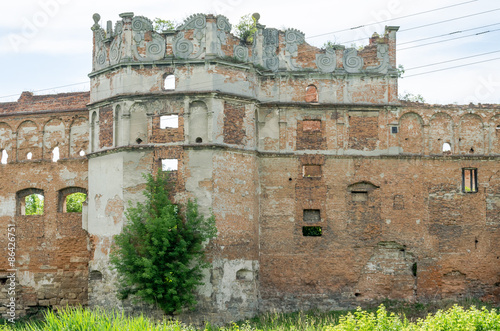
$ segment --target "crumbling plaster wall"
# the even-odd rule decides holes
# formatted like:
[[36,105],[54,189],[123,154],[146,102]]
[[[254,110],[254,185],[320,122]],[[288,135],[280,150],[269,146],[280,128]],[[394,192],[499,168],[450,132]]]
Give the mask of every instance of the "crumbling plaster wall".
[[[88,133],[88,119],[85,104],[88,99],[88,93],[76,93],[53,96],[34,96],[28,92],[23,94],[18,102],[0,104],[0,149],[6,150],[8,157],[5,164],[0,164],[0,180],[1,184],[0,203],[0,224],[5,230],[0,239],[0,244],[6,257],[0,263],[0,274],[4,285],[9,269],[16,269],[16,286],[15,293],[17,316],[22,316],[31,312],[36,312],[39,307],[60,307],[68,305],[86,305],[88,276],[87,265],[89,260],[87,232],[82,229],[82,213],[66,213],[61,209],[60,190],[75,187],[86,190],[88,177],[86,157],[79,154],[81,150],[87,150],[87,133],[83,136],[75,133],[83,127]],[[17,192],[29,189],[36,189],[44,195],[44,208],[43,215],[21,215],[20,207],[23,197],[18,197]],[[15,267],[8,265],[7,254],[8,242],[7,229],[11,224],[15,226]],[[5,290],[0,296],[3,306],[0,310],[2,317],[7,317],[5,305],[10,297]],[[56,162],[52,162],[52,152],[55,147],[59,147],[60,159]],[[25,155],[31,152],[33,157],[29,160]]]

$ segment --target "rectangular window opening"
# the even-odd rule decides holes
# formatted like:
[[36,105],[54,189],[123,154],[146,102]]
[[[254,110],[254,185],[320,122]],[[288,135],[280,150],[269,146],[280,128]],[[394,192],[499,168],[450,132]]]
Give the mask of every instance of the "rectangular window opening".
[[393,134],[397,134],[398,132],[398,127],[396,126],[392,126],[391,129],[391,133]]
[[322,174],[321,169],[321,165],[304,165],[303,168],[303,177],[321,177]]
[[322,236],[322,227],[320,226],[303,226],[302,228],[302,232],[303,236],[311,236],[315,237]]
[[319,120],[304,120],[302,123],[302,127],[303,131],[310,131],[308,132],[315,131],[321,131],[321,121]]
[[178,160],[176,159],[162,159],[161,161],[162,171],[177,171],[178,169]]
[[474,193],[478,191],[477,184],[477,169],[473,168],[463,168],[462,171],[462,191],[465,193]]
[[316,223],[321,221],[320,210],[314,209],[304,209],[303,212],[303,221],[309,223]]
[[178,115],[168,115],[164,116],[160,116],[160,129],[173,128],[178,128]]

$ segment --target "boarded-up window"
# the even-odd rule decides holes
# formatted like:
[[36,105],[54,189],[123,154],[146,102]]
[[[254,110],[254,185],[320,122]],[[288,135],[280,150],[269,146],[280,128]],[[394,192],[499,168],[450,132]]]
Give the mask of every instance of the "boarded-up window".
[[319,120],[304,120],[302,124],[303,124],[302,129],[303,127],[303,131],[320,131],[321,129],[321,121]]
[[314,209],[304,209],[303,212],[303,221],[309,223],[313,223],[320,222],[321,220],[320,214],[320,210]]
[[318,102],[318,92],[316,86],[312,85],[310,85],[306,88],[306,92],[305,101],[308,102]]
[[303,168],[303,177],[321,177],[322,174],[321,169],[321,165],[304,165]]

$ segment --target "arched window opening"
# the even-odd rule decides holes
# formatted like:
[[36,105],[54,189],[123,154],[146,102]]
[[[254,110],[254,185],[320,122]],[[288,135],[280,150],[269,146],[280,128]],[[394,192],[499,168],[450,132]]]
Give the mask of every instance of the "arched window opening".
[[451,145],[450,143],[446,143],[446,141],[443,145],[442,149],[443,153],[451,153]]
[[17,200],[17,213],[20,215],[24,215],[28,216],[35,215],[44,215],[44,194],[43,190],[34,188],[24,189],[16,193]]
[[197,137],[195,140],[196,143],[202,143],[203,141],[204,140],[200,137]]
[[175,76],[172,74],[170,74],[166,76],[164,80],[164,90],[175,90]]
[[71,213],[81,213],[83,206],[87,199],[87,190],[83,188],[75,187],[68,187],[70,188],[65,188],[59,191],[58,204],[58,212]]
[[318,92],[316,86],[312,85],[310,85],[306,88],[306,92],[305,101],[310,103],[314,102],[318,102]]
[[2,150],[1,158],[0,162],[2,163],[0,164],[7,164],[8,160],[8,154],[6,150]]
[[91,152],[93,152],[97,151],[98,141],[98,136],[97,129],[98,131],[97,124],[97,113],[95,112],[93,112],[91,118],[91,129],[90,136]]
[[59,159],[60,158],[59,147],[55,147],[53,151],[52,152],[52,160],[53,162],[57,162]]
[[27,161],[28,160],[31,160],[32,158],[32,152],[28,152],[26,156]]

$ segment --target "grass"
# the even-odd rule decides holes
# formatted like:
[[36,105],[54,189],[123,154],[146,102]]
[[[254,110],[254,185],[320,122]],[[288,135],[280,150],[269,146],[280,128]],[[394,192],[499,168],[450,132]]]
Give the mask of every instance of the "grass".
[[189,331],[201,330],[212,331],[255,331],[274,330],[278,331],[313,330],[342,331],[360,330],[364,331],[379,330],[425,331],[454,330],[500,330],[500,314],[491,306],[475,300],[464,300],[458,304],[451,302],[445,302],[425,304],[409,304],[396,301],[385,301],[382,305],[363,310],[349,311],[277,313],[266,313],[252,319],[231,324],[224,327],[216,327],[208,325],[201,329],[185,325],[177,321],[156,322],[142,316],[138,317],[127,317],[121,313],[105,311],[101,309],[93,310],[69,307],[58,312],[46,311],[43,320],[20,322],[13,325],[7,322],[0,326],[0,330],[33,331],[43,330],[100,331],[128,330]]

